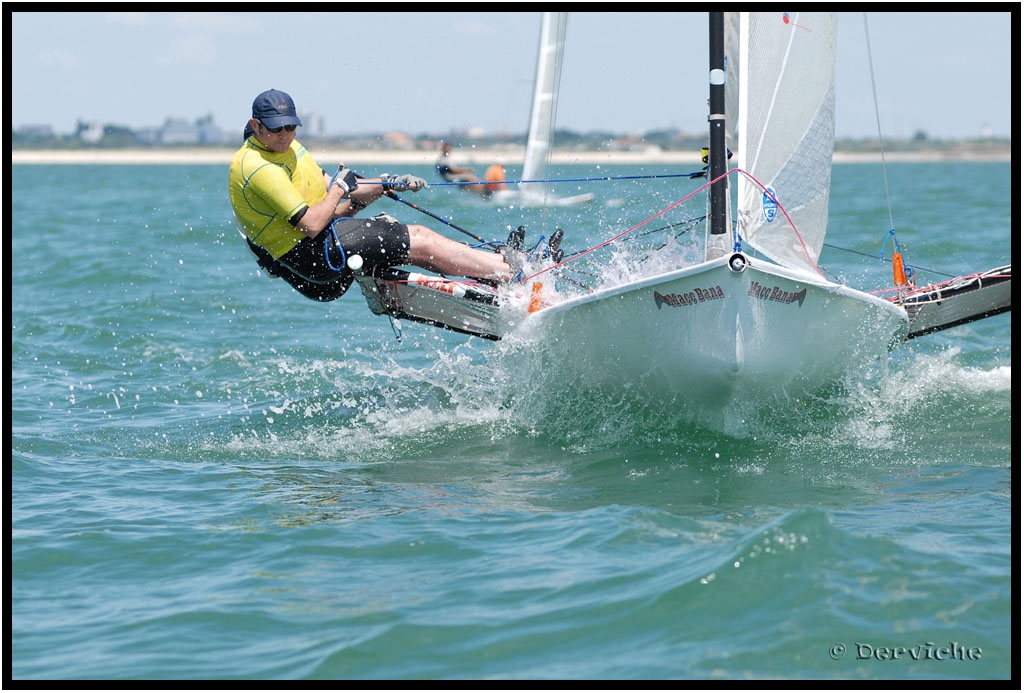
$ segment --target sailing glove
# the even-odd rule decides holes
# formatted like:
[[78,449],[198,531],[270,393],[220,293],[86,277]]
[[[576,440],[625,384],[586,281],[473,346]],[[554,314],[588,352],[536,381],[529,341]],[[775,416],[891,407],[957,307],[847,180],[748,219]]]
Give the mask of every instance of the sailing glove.
[[356,173],[340,165],[338,172],[332,177],[331,186],[336,184],[340,186],[346,196],[358,187]]
[[394,190],[399,192],[410,191],[417,192],[422,189],[429,187],[429,185],[425,179],[408,174],[400,175],[396,175],[382,174],[381,181],[385,188]]

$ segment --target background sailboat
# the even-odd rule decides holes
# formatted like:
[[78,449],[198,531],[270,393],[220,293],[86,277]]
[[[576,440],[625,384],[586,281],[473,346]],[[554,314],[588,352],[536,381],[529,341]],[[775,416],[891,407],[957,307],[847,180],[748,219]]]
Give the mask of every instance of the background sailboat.
[[553,141],[563,52],[568,13],[544,12],[542,18],[541,33],[534,85],[534,89],[521,181],[515,189],[498,190],[492,194],[491,199],[501,204],[513,204],[523,206],[569,206],[589,202],[594,199],[594,193],[584,193],[567,197],[559,197],[552,193],[544,182],[547,178]]

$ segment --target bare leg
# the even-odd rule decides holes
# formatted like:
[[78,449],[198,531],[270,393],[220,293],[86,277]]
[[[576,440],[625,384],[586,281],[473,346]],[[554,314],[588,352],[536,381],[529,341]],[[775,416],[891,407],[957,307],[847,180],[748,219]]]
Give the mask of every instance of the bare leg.
[[422,225],[408,225],[410,240],[409,262],[414,265],[443,274],[505,281],[509,281],[511,270],[501,254],[492,251],[470,248],[464,244],[441,235]]
[[491,192],[486,185],[472,185],[468,186],[465,186],[465,190],[473,194],[480,196],[484,198],[488,198],[491,196]]
[[[480,184],[478,185],[470,185],[460,186],[462,190],[486,198],[491,197],[491,192],[486,185]],[[468,182],[479,183],[480,179],[475,174],[469,173],[462,173],[450,177],[448,180],[452,182]]]

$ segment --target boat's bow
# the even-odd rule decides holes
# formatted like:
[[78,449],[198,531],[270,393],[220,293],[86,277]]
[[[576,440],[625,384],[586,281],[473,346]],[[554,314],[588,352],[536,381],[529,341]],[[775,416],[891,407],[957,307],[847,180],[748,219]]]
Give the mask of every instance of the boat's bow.
[[905,338],[908,324],[906,311],[892,303],[812,275],[737,254],[581,296],[546,308],[526,318],[517,334],[538,342],[543,350],[565,349],[559,363],[596,387],[639,388],[662,402],[687,402],[706,409],[725,406],[734,401],[767,401],[779,393],[800,396],[842,378],[851,368],[885,355]]

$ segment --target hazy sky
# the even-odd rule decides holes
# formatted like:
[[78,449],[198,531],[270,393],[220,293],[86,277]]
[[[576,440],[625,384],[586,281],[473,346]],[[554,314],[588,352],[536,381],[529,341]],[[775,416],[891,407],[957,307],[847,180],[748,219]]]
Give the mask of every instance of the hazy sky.
[[[353,134],[397,130],[413,133],[436,133],[478,127],[489,133],[526,131],[540,25],[540,12],[390,13],[12,13],[10,94],[11,126],[48,123],[61,133],[72,132],[78,119],[138,128],[161,125],[169,116],[193,120],[209,114],[222,128],[243,127],[255,94],[272,87],[291,93],[300,110],[321,114],[328,132]],[[1011,44],[1011,20],[1019,24],[1020,14],[1002,13],[868,13],[867,22],[882,132],[887,137],[908,137],[920,129],[934,138],[979,136],[986,128],[998,136],[1009,136],[1018,84],[1010,83],[1021,56]],[[706,130],[707,21],[704,13],[570,13],[557,126],[582,132],[605,130],[622,133],[667,128],[696,132]],[[863,13],[840,13],[836,127],[838,137],[874,137],[878,132]]]

